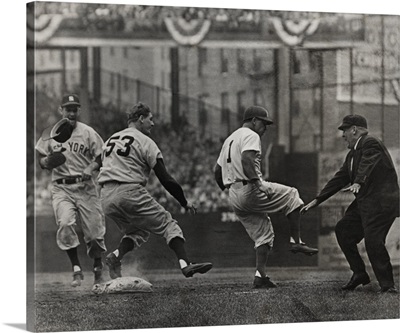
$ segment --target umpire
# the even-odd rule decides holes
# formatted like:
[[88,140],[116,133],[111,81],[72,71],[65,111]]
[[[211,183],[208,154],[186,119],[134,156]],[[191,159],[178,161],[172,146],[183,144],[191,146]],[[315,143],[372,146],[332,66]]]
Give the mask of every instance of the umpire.
[[358,286],[368,284],[370,279],[366,271],[364,263],[358,251],[357,245],[364,237],[366,250],[373,270],[380,286],[380,292],[398,292],[394,284],[393,273],[389,255],[385,246],[386,237],[395,219],[399,214],[399,188],[397,174],[391,156],[381,141],[369,135],[367,128],[367,120],[359,115],[347,115],[338,129],[343,131],[342,136],[347,143],[350,150],[346,157],[343,165],[340,169],[326,185],[315,199],[301,209],[302,213],[317,206],[339,191],[350,191],[355,195],[355,199],[347,209],[343,217],[337,224],[335,230],[338,243],[346,258],[353,273],[349,282],[342,287],[343,290],[353,290]]

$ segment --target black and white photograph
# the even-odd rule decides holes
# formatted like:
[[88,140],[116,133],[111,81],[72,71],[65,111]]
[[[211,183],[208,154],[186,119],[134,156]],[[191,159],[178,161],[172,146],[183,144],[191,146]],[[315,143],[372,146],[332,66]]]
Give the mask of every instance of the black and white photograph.
[[[25,105],[26,138],[19,144],[26,148],[25,190],[26,217],[23,222],[7,216],[7,223],[22,224],[23,240],[8,232],[2,236],[9,239],[3,255],[13,256],[13,251],[23,251],[24,269],[19,284],[24,286],[24,321],[2,319],[6,329],[39,332],[152,330],[161,331],[274,330],[335,331],[343,329],[383,330],[390,332],[400,319],[400,201],[399,192],[400,152],[400,10],[381,9],[358,6],[323,7],[295,4],[201,2],[101,1],[25,1],[24,49]],[[8,280],[14,280],[12,263],[3,268]],[[5,160],[12,164],[13,152]],[[3,178],[15,177],[3,171]]]

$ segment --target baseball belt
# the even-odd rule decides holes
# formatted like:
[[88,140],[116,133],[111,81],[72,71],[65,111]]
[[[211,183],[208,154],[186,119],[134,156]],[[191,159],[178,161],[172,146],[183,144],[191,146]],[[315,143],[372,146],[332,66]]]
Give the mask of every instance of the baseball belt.
[[81,177],[78,177],[74,178],[68,178],[58,179],[54,181],[58,184],[67,184],[65,185],[80,183],[78,182],[83,182],[83,179]]
[[249,181],[245,180],[238,180],[233,183],[225,186],[228,190],[232,185],[237,184],[242,184],[244,186],[250,183]]

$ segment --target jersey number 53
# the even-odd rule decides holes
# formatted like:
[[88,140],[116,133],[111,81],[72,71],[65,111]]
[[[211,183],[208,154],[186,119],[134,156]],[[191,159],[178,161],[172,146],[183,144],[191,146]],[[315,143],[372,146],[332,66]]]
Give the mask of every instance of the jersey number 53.
[[109,139],[106,143],[107,148],[106,149],[103,156],[107,157],[111,154],[117,144],[119,142],[118,146],[122,145],[122,148],[120,148],[116,149],[116,153],[117,155],[125,157],[129,155],[131,147],[131,145],[134,141],[134,137],[127,135],[120,138],[120,136],[114,136]]

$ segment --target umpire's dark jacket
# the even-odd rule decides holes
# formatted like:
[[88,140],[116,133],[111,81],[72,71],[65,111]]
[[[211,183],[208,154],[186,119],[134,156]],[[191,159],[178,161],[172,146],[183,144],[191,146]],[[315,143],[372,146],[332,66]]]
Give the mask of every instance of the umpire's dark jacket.
[[382,214],[389,219],[393,219],[399,216],[399,188],[397,174],[392,160],[386,148],[380,140],[368,135],[363,135],[360,139],[355,150],[352,149],[347,155],[343,165],[340,169],[326,185],[317,197],[318,204],[326,200],[344,187],[349,184],[357,183],[361,185],[360,191],[356,195],[356,199],[360,213],[365,223],[375,219],[378,215],[382,216]]

